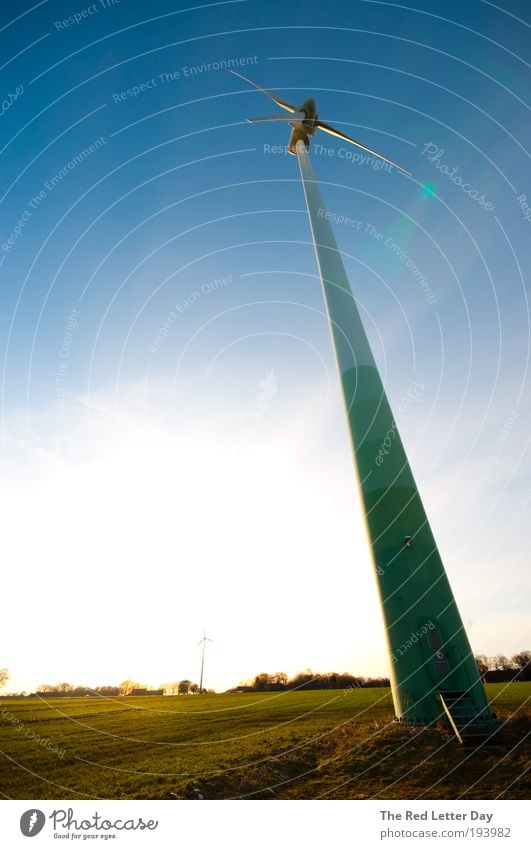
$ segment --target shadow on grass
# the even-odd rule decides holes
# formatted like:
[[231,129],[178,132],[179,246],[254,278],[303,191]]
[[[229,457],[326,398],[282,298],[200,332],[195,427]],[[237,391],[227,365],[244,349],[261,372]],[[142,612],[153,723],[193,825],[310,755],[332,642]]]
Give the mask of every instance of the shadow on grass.
[[529,797],[530,783],[528,776],[530,748],[531,712],[522,708],[514,717],[501,719],[489,740],[474,746],[462,747],[444,723],[429,727],[379,723],[362,724],[350,722],[317,740],[294,749],[265,755],[255,766],[230,764],[230,771],[220,771],[199,782],[192,782],[167,798],[208,799],[250,798],[255,799],[417,799],[492,799],[496,798],[517,799]]

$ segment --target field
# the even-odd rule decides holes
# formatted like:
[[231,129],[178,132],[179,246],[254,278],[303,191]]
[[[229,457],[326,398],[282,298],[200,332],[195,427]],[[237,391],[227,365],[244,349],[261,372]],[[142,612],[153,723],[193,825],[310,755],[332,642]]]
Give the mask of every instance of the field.
[[0,708],[0,788],[4,798],[26,799],[130,798],[134,799],[225,798],[295,799],[414,798],[525,798],[529,796],[529,744],[531,683],[486,686],[492,706],[501,722],[493,742],[476,750],[460,747],[445,728],[410,728],[394,723],[390,690],[380,689],[191,696],[54,699],[46,702],[38,699],[3,699]]

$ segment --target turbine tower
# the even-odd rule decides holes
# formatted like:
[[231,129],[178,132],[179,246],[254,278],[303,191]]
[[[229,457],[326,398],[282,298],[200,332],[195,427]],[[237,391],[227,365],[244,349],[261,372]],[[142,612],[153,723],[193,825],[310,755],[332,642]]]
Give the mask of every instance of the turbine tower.
[[[427,725],[445,714],[460,742],[471,742],[483,738],[493,730],[493,720],[469,642],[382,383],[329,221],[322,212],[325,207],[309,158],[309,138],[320,129],[364,149],[408,173],[395,163],[319,120],[314,99],[310,97],[298,108],[244,77],[235,74],[259,89],[291,115],[248,119],[251,123],[271,120],[288,122],[292,129],[288,149],[298,160],[328,322],[339,374],[380,599],[388,647],[392,693],[396,720]],[[380,450],[390,431],[394,434],[388,453],[382,457]]]
[[214,642],[211,639],[206,637],[206,633],[204,630],[203,636],[199,642],[198,641],[198,646],[202,644],[202,649],[201,668],[200,677],[199,694],[202,694],[203,690],[203,682],[204,666],[206,643],[207,641]]

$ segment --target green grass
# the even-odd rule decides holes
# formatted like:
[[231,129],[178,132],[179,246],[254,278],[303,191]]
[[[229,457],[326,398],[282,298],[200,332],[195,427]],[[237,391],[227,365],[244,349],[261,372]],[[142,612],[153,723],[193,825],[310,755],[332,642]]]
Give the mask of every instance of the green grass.
[[[394,723],[390,691],[385,689],[193,696],[55,699],[45,702],[35,699],[3,700],[0,707],[0,788],[6,798],[74,799],[79,798],[190,798],[197,788],[205,798],[428,798],[526,798],[529,794],[529,773],[524,774],[529,757],[531,683],[487,686],[488,695],[501,722],[493,743],[478,750],[460,747],[445,728],[410,728]],[[18,723],[2,710],[11,712]]]

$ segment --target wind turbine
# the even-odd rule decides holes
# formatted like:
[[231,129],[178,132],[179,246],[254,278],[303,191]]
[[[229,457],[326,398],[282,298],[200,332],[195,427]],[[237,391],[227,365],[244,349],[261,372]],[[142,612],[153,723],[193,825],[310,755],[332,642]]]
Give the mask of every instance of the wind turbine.
[[280,107],[290,113],[289,117],[279,114],[245,119],[250,123],[273,122],[286,122],[291,126],[292,130],[288,144],[288,153],[295,155],[300,155],[297,146],[300,140],[308,151],[310,142],[309,137],[315,135],[318,129],[350,143],[387,162],[407,174],[411,174],[390,159],[375,151],[360,142],[353,139],[318,118],[315,98],[309,97],[298,107],[280,98],[253,81],[236,72],[229,69],[229,72],[254,86]]
[[206,637],[206,633],[204,630],[203,636],[196,646],[203,645],[202,652],[201,669],[200,678],[199,693],[202,694],[203,690],[203,676],[204,670],[205,650],[207,641],[214,642],[210,638]]
[[[493,720],[473,654],[393,416],[329,221],[323,213],[325,207],[308,155],[311,138],[319,129],[355,145],[388,162],[406,175],[410,173],[389,159],[318,119],[316,101],[310,97],[297,107],[236,72],[231,72],[260,90],[291,116],[275,115],[246,120],[251,122],[284,121],[292,128],[287,150],[297,156],[329,327],[341,383],[345,407],[386,632],[395,718],[401,721],[428,725],[445,715],[461,743],[483,738],[492,732]],[[380,452],[385,442],[387,454]]]

